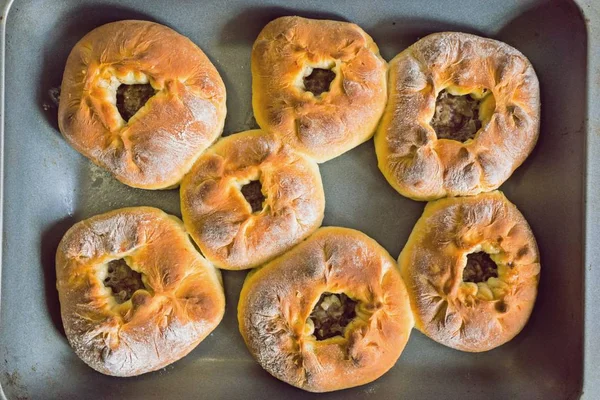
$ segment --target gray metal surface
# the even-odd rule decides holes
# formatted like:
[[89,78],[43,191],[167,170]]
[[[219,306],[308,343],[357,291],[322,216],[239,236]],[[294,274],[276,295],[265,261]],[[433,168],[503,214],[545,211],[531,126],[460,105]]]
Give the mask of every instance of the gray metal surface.
[[[118,207],[149,204],[179,215],[178,191],[151,192],[124,187],[70,148],[57,131],[56,112],[46,92],[60,83],[66,57],[77,40],[94,27],[110,21],[132,18],[153,20],[171,26],[201,46],[222,74],[228,90],[228,115],[224,132],[232,133],[252,127],[249,60],[252,43],[262,26],[274,17],[293,14],[355,21],[373,36],[387,60],[423,35],[440,30],[459,30],[497,38],[515,46],[530,58],[539,76],[542,94],[542,124],[539,144],[526,162],[502,188],[521,210],[535,231],[543,258],[539,298],[529,324],[513,342],[485,354],[467,354],[442,347],[415,330],[398,364],[378,381],[359,388],[318,396],[325,399],[360,398],[395,399],[457,398],[470,399],[546,399],[579,398],[583,386],[587,398],[600,398],[600,347],[593,332],[600,314],[595,308],[595,282],[600,282],[600,272],[592,266],[600,254],[594,240],[600,233],[600,186],[589,185],[584,193],[585,143],[591,155],[600,152],[600,117],[593,115],[600,97],[600,61],[593,51],[587,64],[588,35],[586,21],[598,49],[600,16],[593,0],[581,2],[587,20],[574,3],[558,1],[435,1],[431,2],[367,1],[329,2],[301,0],[290,6],[273,0],[196,2],[192,1],[88,1],[16,0],[0,21],[6,48],[4,84],[4,140],[2,276],[0,311],[0,384],[9,399],[132,398],[154,399],[221,398],[317,398],[273,379],[250,357],[237,330],[236,308],[244,272],[223,272],[228,303],[223,323],[186,358],[158,372],[127,379],[106,377],[85,366],[70,349],[62,329],[55,286],[54,255],[60,237],[75,221]],[[395,194],[378,171],[372,141],[321,166],[327,201],[325,224],[357,228],[376,239],[396,258],[424,206]],[[600,160],[587,158],[588,181],[598,180]],[[591,246],[584,247],[584,232]],[[584,342],[586,352],[584,378]]]
[[600,237],[600,157],[600,113],[600,55],[600,3],[596,0],[583,0],[578,2],[584,14],[588,32],[587,101],[586,127],[587,139],[587,145],[586,152],[587,156],[585,182],[586,186],[585,207],[586,214],[584,264],[584,277],[585,287],[584,308],[585,312],[584,317],[585,324],[584,335],[584,365],[583,398],[592,400],[600,398],[600,342],[598,333],[600,317],[600,308],[596,306],[600,295],[598,288],[600,284],[600,248],[597,244]]

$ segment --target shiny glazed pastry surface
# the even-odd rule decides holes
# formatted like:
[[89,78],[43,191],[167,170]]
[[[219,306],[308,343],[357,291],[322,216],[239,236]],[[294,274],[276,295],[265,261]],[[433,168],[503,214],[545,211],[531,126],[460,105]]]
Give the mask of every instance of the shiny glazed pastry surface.
[[254,267],[266,262],[295,245],[319,227],[324,216],[325,198],[318,166],[315,162],[285,145],[273,135],[259,130],[254,130],[235,134],[222,139],[203,154],[183,180],[180,191],[182,216],[187,229],[207,259],[221,269],[245,269]]
[[[379,167],[386,179],[400,194],[415,200],[431,200],[448,196],[472,195],[497,189],[529,155],[537,141],[540,121],[540,99],[538,79],[530,62],[517,50],[501,42],[468,34],[453,32],[444,32],[430,35],[420,40],[396,56],[390,63],[388,84],[389,96],[388,103],[375,137],[375,145]],[[440,120],[453,118],[439,113],[436,119],[436,100],[443,90],[454,96],[462,95],[480,101],[475,126],[480,126],[473,138],[461,134],[454,140],[442,130],[439,138],[431,124],[436,125]]]
[[503,344],[510,340],[522,330],[531,314],[536,296],[540,272],[540,258],[535,238],[527,222],[514,205],[507,200],[501,192],[497,191],[469,197],[447,198],[428,203],[423,214],[415,226],[399,258],[400,269],[408,290],[417,328],[432,339],[447,346],[464,351],[475,352],[487,351]]
[[355,24],[336,21],[307,19],[299,17],[281,17],[268,23],[255,41],[252,52],[252,85],[254,114],[260,127],[277,134],[286,142],[319,162],[323,162],[338,156],[371,138],[382,114],[387,99],[386,84],[387,63],[380,57],[378,48],[370,36]]
[[[308,391],[321,392],[343,389],[368,383],[378,378],[392,367],[403,350],[413,326],[413,319],[405,287],[395,262],[379,244],[361,232],[345,228],[327,227],[319,230],[293,249],[266,265],[249,273],[243,286],[238,307],[238,319],[241,333],[250,351],[263,368],[278,379]],[[348,322],[344,315],[340,321],[347,324],[342,334],[336,332],[321,341],[315,327],[327,322],[316,307],[329,310],[335,307],[332,303],[347,302],[344,296],[356,303],[352,319]],[[340,317],[334,312],[328,312],[330,318]],[[333,299],[332,294],[337,294],[338,300]],[[342,314],[353,314],[343,310]]]
[[176,186],[198,157],[222,132],[226,111],[225,101],[226,95],[224,84],[218,72],[203,52],[187,38],[165,26],[145,21],[126,20],[107,24],[94,29],[79,41],[69,55],[62,81],[59,109],[59,128],[66,140],[78,151],[111,173],[120,181],[130,186],[147,189],[162,189]]
[[102,373],[115,376],[133,376],[160,369],[188,354],[218,325],[224,315],[225,299],[220,273],[195,250],[180,220],[157,209],[148,207],[136,207],[115,210],[77,223],[66,233],[59,245],[56,256],[57,286],[66,336],[78,356],[89,366]]

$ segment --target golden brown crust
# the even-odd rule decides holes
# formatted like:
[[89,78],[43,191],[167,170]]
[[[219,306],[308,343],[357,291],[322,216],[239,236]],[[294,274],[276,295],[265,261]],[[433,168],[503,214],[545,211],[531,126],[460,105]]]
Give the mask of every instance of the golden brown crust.
[[[398,55],[390,62],[389,81],[389,101],[375,137],[375,144],[380,169],[390,184],[402,195],[417,200],[430,200],[447,196],[471,195],[498,188],[526,158],[534,147],[538,137],[540,110],[539,84],[534,70],[527,58],[515,49],[501,42],[463,33],[445,32],[430,35],[420,40]],[[474,139],[464,142],[444,139],[438,140],[430,122],[434,114],[437,95],[444,88],[455,94],[480,93],[484,89],[490,90],[496,102],[483,103],[483,125]]]
[[[368,383],[378,378],[392,367],[402,352],[413,326],[413,319],[406,290],[395,262],[377,242],[360,232],[345,228],[327,227],[319,230],[298,246],[265,266],[249,273],[243,286],[238,307],[238,319],[241,333],[250,351],[263,368],[277,378],[307,391],[322,392],[343,389]],[[316,340],[306,322],[322,292],[345,293],[358,302],[356,317],[346,328],[344,337],[338,336],[321,341]]]
[[[253,106],[255,117],[261,128],[277,133],[288,143],[320,162],[324,162],[349,150],[371,138],[384,109],[387,97],[386,88],[386,62],[380,57],[378,48],[370,36],[355,24],[336,21],[306,19],[299,17],[281,17],[267,24],[254,43],[252,54]],[[332,66],[336,74],[329,91],[317,98],[303,88],[302,79],[308,68],[328,68]]]
[[[272,135],[259,130],[254,130],[236,134],[222,139],[201,156],[181,184],[181,207],[183,219],[187,229],[206,257],[220,269],[246,269],[265,263],[295,245],[319,227],[323,219],[325,203],[323,188],[317,163],[284,145]],[[255,180],[260,180],[265,198],[263,211],[254,213],[240,190],[241,186]]]
[[[118,180],[130,186],[148,189],[160,189],[177,185],[196,159],[222,132],[226,111],[224,85],[218,72],[202,51],[188,39],[169,28],[152,22],[129,20],[106,24],[93,30],[78,42],[69,55],[62,82],[59,110],[59,127],[66,140],[77,150],[97,164],[111,172]],[[149,83],[158,92],[128,122],[124,121],[116,107],[116,89],[120,83]]]
[[[78,356],[92,368],[105,374],[117,376],[133,376],[159,369],[185,356],[219,324],[224,313],[225,301],[220,272],[204,259],[194,248],[180,220],[155,208],[137,207],[120,209],[85,220],[74,225],[63,237],[56,254],[57,287],[59,294],[63,323],[68,340]],[[141,273],[145,288],[135,292],[129,301],[118,304],[110,291],[103,283],[109,260],[125,258],[131,268]]]
[[[527,322],[535,301],[540,270],[540,263],[537,245],[529,225],[514,205],[507,200],[501,192],[497,191],[470,197],[447,198],[428,203],[422,216],[417,222],[399,259],[400,269],[408,290],[415,318],[416,327],[432,339],[447,346],[464,351],[477,352],[489,350],[505,343],[518,334]],[[498,276],[481,283],[463,282],[463,275],[467,254],[482,251],[489,254],[498,267]]]

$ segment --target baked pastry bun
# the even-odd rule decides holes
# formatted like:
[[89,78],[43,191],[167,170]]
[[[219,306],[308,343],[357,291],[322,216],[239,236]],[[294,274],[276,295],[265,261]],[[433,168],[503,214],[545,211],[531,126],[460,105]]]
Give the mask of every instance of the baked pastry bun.
[[442,344],[462,351],[475,352],[487,351],[508,342],[522,330],[531,314],[536,296],[540,270],[540,259],[535,239],[529,225],[516,207],[507,200],[501,192],[496,191],[471,197],[447,198],[428,203],[423,214],[416,224],[399,258],[400,269],[408,290],[417,328],[429,337]]
[[305,390],[313,392],[326,392],[366,384],[380,377],[394,365],[407,343],[413,324],[413,319],[406,290],[395,262],[379,244],[361,232],[345,228],[329,227],[322,228],[290,251],[259,269],[251,271],[244,282],[238,307],[238,318],[240,331],[250,352],[265,370],[278,379]]
[[447,196],[472,195],[493,190],[499,187],[527,157],[535,146],[538,136],[540,117],[540,100],[538,79],[532,66],[525,56],[513,48],[499,41],[457,32],[445,32],[430,35],[420,40],[396,56],[390,63],[388,87],[390,98],[375,137],[375,146],[379,167],[386,179],[400,194],[415,200],[431,200]]
[[268,23],[255,41],[252,51],[252,79],[253,107],[256,120],[261,128],[276,133],[286,142],[319,162],[323,162],[338,156],[371,138],[384,109],[386,101],[386,79],[387,63],[380,57],[378,48],[370,36],[355,24],[335,21],[306,19],[299,17],[281,17]]
[[203,154],[183,181],[180,189],[181,211],[186,228],[206,258],[219,268],[236,270],[251,268],[266,262],[297,244],[320,226],[324,215],[325,199],[318,164],[283,144],[272,135],[260,130],[252,130],[223,138]]
[[160,369],[188,354],[218,325],[224,315],[225,299],[220,273],[197,252],[184,230],[180,220],[157,209],[146,207],[135,207],[116,210],[77,223],[66,233],[59,245],[56,256],[57,287],[60,301],[62,318],[67,338],[77,355],[92,368],[104,374],[123,377],[137,375]]
[[78,42],[69,55],[63,77],[59,108],[59,128],[65,138],[75,149],[112,174],[120,181],[130,186],[146,189],[162,189],[176,186],[198,157],[222,132],[226,111],[226,96],[224,84],[218,72],[203,52],[187,38],[165,26],[145,21],[126,20],[107,24],[94,29]]

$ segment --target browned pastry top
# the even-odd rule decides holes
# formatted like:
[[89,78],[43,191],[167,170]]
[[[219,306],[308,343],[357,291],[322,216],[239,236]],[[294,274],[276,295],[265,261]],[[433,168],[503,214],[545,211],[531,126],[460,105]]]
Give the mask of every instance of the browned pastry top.
[[282,17],[268,23],[257,38],[252,51],[253,107],[256,119],[261,128],[278,134],[285,141],[319,162],[324,162],[349,150],[370,138],[373,134],[384,109],[387,96],[386,89],[386,62],[380,57],[378,48],[371,38],[357,25],[345,22],[309,19],[298,17]]
[[[413,326],[413,319],[406,290],[395,262],[379,244],[361,232],[345,228],[327,227],[319,230],[298,246],[261,268],[250,272],[243,286],[238,307],[238,316],[240,331],[250,351],[264,369],[277,378],[305,390],[319,392],[343,389],[368,383],[378,378],[393,366],[403,350]],[[324,293],[343,294],[355,302],[353,317],[343,331],[319,340],[320,332],[314,331],[329,323],[317,324],[311,320],[320,317],[317,309],[311,313]],[[334,306],[330,304],[326,308],[330,311]],[[342,314],[349,314],[347,309]]]
[[[539,83],[534,70],[527,58],[515,49],[501,42],[463,33],[445,32],[430,35],[420,40],[398,55],[390,62],[389,81],[389,100],[375,139],[379,166],[389,183],[401,194],[417,200],[430,200],[447,196],[470,195],[497,189],[526,158],[532,150],[538,138],[540,111]],[[467,119],[474,118],[477,132],[474,138],[470,139],[462,133],[454,140],[442,130],[439,138],[432,125],[451,118],[436,111],[436,100],[440,94],[445,97],[443,91],[456,95],[466,95],[481,100],[477,117],[466,114]]]
[[260,130],[255,130],[236,134],[222,139],[203,154],[181,183],[181,210],[186,227],[205,256],[220,269],[244,269],[254,267],[266,262],[295,245],[319,227],[324,215],[325,199],[318,164],[283,144],[272,135]]
[[74,225],[63,237],[56,254],[57,283],[65,332],[72,347],[80,358],[97,371],[113,376],[133,376],[162,368],[186,355],[218,325],[224,313],[225,301],[220,272],[204,259],[194,248],[180,220],[154,208],[138,207],[120,209],[85,220]]
[[422,216],[417,222],[399,259],[400,268],[410,296],[417,328],[433,339],[447,346],[465,351],[476,352],[490,350],[510,340],[521,331],[530,316],[536,296],[540,270],[540,259],[535,239],[529,225],[516,207],[507,200],[501,192],[496,191],[469,197],[447,198],[428,203]]
[[[95,163],[111,172],[120,181],[131,186],[148,189],[160,189],[177,185],[196,159],[221,133],[226,112],[225,101],[225,87],[217,71],[202,51],[188,39],[169,28],[152,22],[127,20],[107,24],[93,30],[78,42],[69,55],[62,82],[59,110],[59,126],[63,135],[72,146]],[[130,119],[131,110],[142,104],[146,98],[150,98]],[[149,84],[153,90],[147,91],[136,85]],[[126,111],[125,120],[120,113],[118,106]]]

